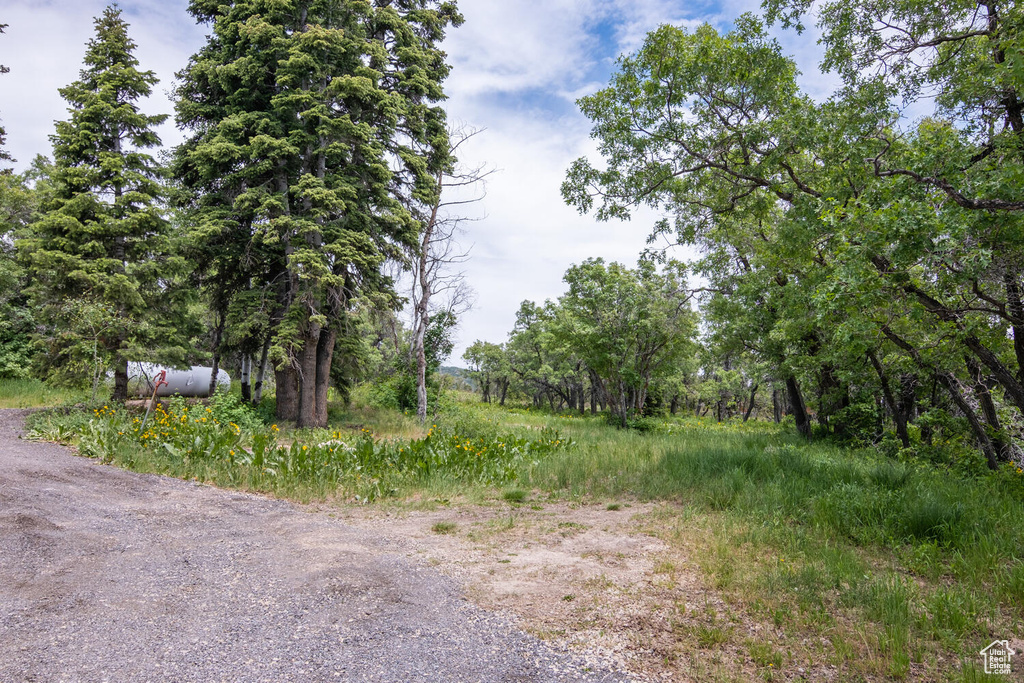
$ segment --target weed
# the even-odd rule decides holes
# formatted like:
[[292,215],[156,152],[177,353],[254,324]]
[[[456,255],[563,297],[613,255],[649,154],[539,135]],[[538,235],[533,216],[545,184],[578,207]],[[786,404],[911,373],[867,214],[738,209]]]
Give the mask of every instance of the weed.
[[527,499],[528,493],[521,489],[511,489],[506,491],[501,495],[505,501],[516,504],[524,503]]
[[435,533],[443,535],[448,535],[456,533],[457,529],[457,524],[450,521],[441,521],[432,525],[431,530]]
[[977,598],[972,592],[956,587],[940,587],[924,600],[924,612],[919,619],[919,628],[936,640],[945,639],[955,642],[975,630],[978,626],[977,620],[980,610]]
[[771,643],[748,640],[747,645],[748,653],[752,661],[759,667],[771,667],[777,670],[782,666],[783,660],[783,656],[781,652],[777,651]]
[[732,628],[715,622],[710,624],[699,624],[693,627],[691,632],[695,638],[700,648],[707,649],[716,647],[728,642],[731,636]]

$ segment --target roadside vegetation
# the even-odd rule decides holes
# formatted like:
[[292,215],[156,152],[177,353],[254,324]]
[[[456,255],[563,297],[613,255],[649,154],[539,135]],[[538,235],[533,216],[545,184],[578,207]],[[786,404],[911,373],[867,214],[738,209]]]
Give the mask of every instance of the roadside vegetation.
[[[364,403],[370,392],[358,390],[350,407],[334,406],[329,429],[284,429],[231,394],[221,394],[206,405],[174,400],[154,412],[143,430],[144,414],[102,405],[87,409],[56,408],[31,415],[29,437],[69,443],[82,455],[142,472],[153,472],[308,502],[399,506],[474,505],[517,508],[562,502],[599,505],[613,511],[636,502],[658,502],[652,513],[635,518],[637,532],[653,535],[696,562],[707,594],[719,597],[728,609],[681,610],[671,599],[679,569],[669,560],[655,568],[671,632],[661,633],[663,666],[723,680],[739,675],[742,663],[726,662],[720,653],[731,646],[747,653],[745,664],[767,680],[786,680],[817,666],[834,666],[844,680],[984,680],[976,653],[995,638],[1021,638],[1024,600],[1024,473],[1009,466],[993,474],[969,447],[951,461],[938,465],[906,452],[888,457],[875,449],[807,441],[785,423],[668,416],[646,418],[642,429],[618,429],[601,416],[555,413],[520,403],[504,407],[478,402],[471,393],[445,395],[436,422],[420,427],[414,415]],[[766,635],[752,640],[744,624],[763,624]],[[433,532],[458,535],[458,526],[442,521]]]
[[[592,126],[595,154],[572,163],[561,189],[566,203],[598,220],[625,219],[644,206],[658,214],[644,253],[585,259],[566,268],[563,294],[521,304],[505,341],[476,340],[461,355],[469,369],[443,367],[456,346],[456,330],[473,299],[459,268],[470,255],[457,243],[466,205],[482,199],[487,168],[465,167],[459,147],[476,134],[448,120],[444,40],[465,21],[454,2],[274,2],[190,2],[188,13],[210,31],[206,43],[181,68],[171,96],[183,144],[163,151],[155,129],[167,116],[142,112],[157,78],[140,64],[126,18],[115,4],[96,18],[78,78],[60,90],[69,114],[56,124],[52,153],[15,172],[0,129],[0,407],[60,406],[30,416],[28,437],[64,443],[103,463],[326,505],[474,506],[507,512],[493,533],[514,529],[518,511],[591,504],[612,515],[643,502],[632,532],[660,538],[671,550],[636,597],[659,602],[629,625],[648,664],[696,679],[983,680],[977,652],[996,639],[1024,639],[1024,49],[1022,10],[1012,3],[833,0],[764,0],[759,14],[717,18],[718,25],[652,27],[642,44],[616,61],[608,86],[577,101]],[[205,402],[170,399],[147,416],[127,406],[135,361],[211,368]],[[821,82],[842,84],[832,92],[805,92],[794,60],[773,36],[812,22],[824,51]],[[441,519],[430,538],[471,539],[459,524]],[[239,379],[233,391],[216,393],[219,367]],[[683,599],[680,586],[695,579],[703,600]],[[154,377],[141,377],[141,395],[159,389]],[[561,600],[585,604],[582,587]]]

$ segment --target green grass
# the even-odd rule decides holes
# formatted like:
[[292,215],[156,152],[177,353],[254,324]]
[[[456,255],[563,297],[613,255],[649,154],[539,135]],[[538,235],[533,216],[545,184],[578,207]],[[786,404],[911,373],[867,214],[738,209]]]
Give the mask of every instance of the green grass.
[[[532,428],[557,425],[577,443],[572,452],[553,454],[522,475],[527,486],[560,498],[600,500],[630,498],[671,503],[651,525],[651,533],[699,556],[708,584],[742,606],[761,601],[760,618],[791,634],[791,648],[810,637],[827,636],[833,644],[827,658],[840,663],[844,676],[904,680],[923,667],[934,676],[959,675],[938,660],[971,662],[996,633],[1024,635],[1024,525],[1024,476],[1010,469],[994,475],[964,476],[920,462],[888,460],[870,449],[852,450],[821,443],[809,443],[770,424],[724,425],[692,419],[671,420],[647,433],[615,430],[590,417],[559,417],[517,410],[503,419]],[[719,626],[701,626],[690,635],[701,647],[713,640]],[[682,511],[694,511],[689,521],[676,523]],[[776,662],[757,652],[758,665]],[[492,408],[475,407],[480,415],[494,415]]]
[[[982,680],[972,667],[979,650],[995,638],[1024,636],[1024,476],[1012,470],[970,477],[923,462],[892,460],[868,449],[854,450],[803,440],[776,424],[758,422],[722,424],[689,418],[647,420],[645,432],[616,430],[599,416],[557,415],[521,408],[506,410],[473,402],[448,409],[425,427],[406,414],[363,406],[331,410],[332,429],[280,433],[280,446],[254,467],[256,431],[219,442],[212,435],[198,451],[175,440],[172,448],[126,447],[114,435],[127,424],[123,419],[98,435],[94,416],[62,411],[32,417],[39,434],[96,449],[100,437],[110,439],[109,459],[124,466],[301,499],[468,501],[521,503],[593,502],[615,511],[641,500],[660,503],[638,522],[684,556],[693,557],[707,587],[746,619],[764,624],[778,636],[772,645],[749,643],[747,631],[726,620],[688,624],[677,636],[701,650],[732,646],[745,653],[762,678],[796,662],[836,665],[840,679],[919,679]],[[518,525],[515,513],[490,521],[491,531],[506,531]],[[577,532],[574,527],[558,525],[564,536]],[[434,533],[453,533],[456,529],[436,526]]]
[[528,499],[528,492],[521,489],[511,489],[503,492],[502,497],[505,501],[515,504],[522,504]]
[[[54,387],[35,379],[23,378],[25,379],[8,379],[0,380],[0,408],[27,408],[50,407],[62,404],[84,403],[90,401],[91,392],[67,388]],[[101,388],[101,397],[106,395],[106,388]]]

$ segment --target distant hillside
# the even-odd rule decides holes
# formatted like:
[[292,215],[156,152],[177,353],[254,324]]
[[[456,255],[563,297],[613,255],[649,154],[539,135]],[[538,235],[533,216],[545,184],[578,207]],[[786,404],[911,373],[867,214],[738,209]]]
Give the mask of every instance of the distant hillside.
[[447,375],[453,377],[456,381],[456,385],[464,384],[466,389],[474,391],[479,390],[468,369],[454,366],[441,366],[439,370],[441,374]]

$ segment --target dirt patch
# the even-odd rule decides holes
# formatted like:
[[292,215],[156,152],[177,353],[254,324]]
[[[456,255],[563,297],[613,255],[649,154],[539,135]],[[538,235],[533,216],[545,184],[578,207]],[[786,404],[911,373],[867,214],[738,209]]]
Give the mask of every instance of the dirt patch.
[[[742,663],[744,653],[729,653],[714,633],[728,634],[730,642],[746,632],[757,636],[762,627],[742,621],[702,579],[697,563],[683,551],[672,548],[651,533],[651,522],[665,515],[667,506],[637,503],[611,511],[604,505],[581,505],[559,502],[542,504],[444,507],[428,511],[382,510],[378,508],[342,508],[338,513],[349,523],[378,533],[387,544],[423,560],[464,584],[469,596],[482,607],[505,612],[534,635],[562,644],[600,652],[646,680],[703,680],[715,668],[715,660],[737,656]],[[736,659],[726,668],[736,674]]]

